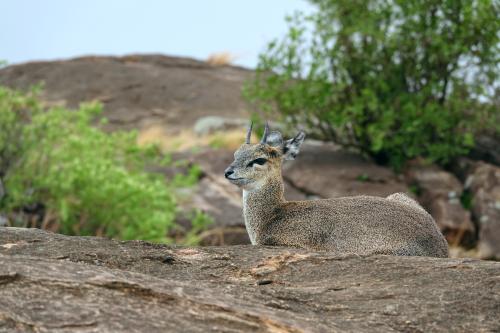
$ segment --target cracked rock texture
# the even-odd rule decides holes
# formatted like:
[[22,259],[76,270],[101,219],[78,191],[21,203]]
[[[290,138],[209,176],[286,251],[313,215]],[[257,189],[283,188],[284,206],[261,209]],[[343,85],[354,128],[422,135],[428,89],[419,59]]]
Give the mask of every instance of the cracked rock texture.
[[332,253],[314,253],[292,248],[241,246],[193,248],[172,247],[136,241],[123,242],[91,237],[70,237],[33,229],[0,228],[0,332],[255,332],[441,332],[496,332],[500,330],[500,263],[468,259],[445,259],[418,257],[369,256],[338,256]]

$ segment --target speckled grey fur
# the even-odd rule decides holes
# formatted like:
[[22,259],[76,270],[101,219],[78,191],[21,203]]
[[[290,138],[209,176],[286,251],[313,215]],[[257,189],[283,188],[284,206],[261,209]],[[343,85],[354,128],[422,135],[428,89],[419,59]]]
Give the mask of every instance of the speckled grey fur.
[[[243,189],[243,213],[246,225],[252,244],[293,246],[316,250],[326,250],[343,254],[347,253],[366,254],[384,254],[416,256],[448,257],[448,246],[432,217],[415,201],[402,193],[392,194],[386,198],[369,196],[360,196],[304,201],[286,201],[284,197],[283,183],[281,169],[283,159],[294,159],[305,136],[301,133],[294,139],[283,141],[279,132],[271,132],[265,143],[253,144],[244,144],[235,152],[235,160],[226,171],[230,171],[229,180]],[[256,158],[264,158],[268,161],[263,165],[247,165]]]

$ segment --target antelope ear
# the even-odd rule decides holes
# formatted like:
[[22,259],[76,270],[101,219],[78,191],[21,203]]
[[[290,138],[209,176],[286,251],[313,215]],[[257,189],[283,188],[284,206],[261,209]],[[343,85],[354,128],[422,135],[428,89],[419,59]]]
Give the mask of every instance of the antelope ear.
[[283,144],[283,138],[281,133],[277,131],[272,131],[267,135],[265,143],[273,147],[281,147]]
[[305,138],[305,133],[303,132],[299,132],[295,137],[289,140],[285,141],[284,145],[283,146],[283,158],[286,160],[294,160],[297,155],[298,155],[300,148],[300,147],[303,142]]

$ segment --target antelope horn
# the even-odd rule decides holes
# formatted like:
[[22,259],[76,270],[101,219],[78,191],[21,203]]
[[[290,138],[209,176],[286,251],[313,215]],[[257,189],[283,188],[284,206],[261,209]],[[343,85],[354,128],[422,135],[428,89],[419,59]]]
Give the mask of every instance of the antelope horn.
[[251,122],[250,126],[247,132],[246,139],[245,143],[248,144],[250,144],[251,137],[253,125],[253,122]]
[[268,123],[266,120],[266,123],[263,135],[261,141],[261,143],[266,143],[267,135],[268,137],[269,129]]

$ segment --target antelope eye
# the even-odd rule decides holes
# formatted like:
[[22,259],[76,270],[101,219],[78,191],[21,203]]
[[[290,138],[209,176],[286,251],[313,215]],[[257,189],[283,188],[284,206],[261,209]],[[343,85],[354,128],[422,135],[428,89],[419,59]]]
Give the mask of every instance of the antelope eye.
[[258,158],[254,160],[249,163],[248,163],[247,167],[252,167],[254,164],[263,165],[267,162],[267,159],[263,158]]

